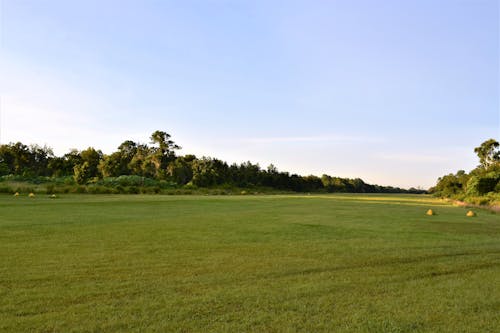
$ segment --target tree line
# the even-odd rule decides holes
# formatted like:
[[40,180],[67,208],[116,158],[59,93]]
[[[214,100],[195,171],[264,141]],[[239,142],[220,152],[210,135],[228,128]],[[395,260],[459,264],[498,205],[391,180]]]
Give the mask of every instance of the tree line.
[[169,134],[163,131],[155,131],[151,136],[150,145],[127,140],[120,144],[115,152],[105,154],[100,150],[90,147],[84,150],[72,150],[62,156],[55,156],[51,147],[35,145],[26,145],[20,142],[0,145],[0,176],[14,175],[28,180],[40,177],[69,177],[76,184],[81,185],[92,184],[100,180],[126,176],[142,177],[142,184],[151,184],[150,180],[170,182],[180,187],[185,186],[208,188],[227,186],[242,188],[251,188],[260,187],[286,191],[305,192],[341,192],[364,193],[422,193],[426,191],[412,188],[408,190],[396,187],[367,184],[360,178],[351,179],[324,175],[320,177],[311,175],[305,176],[279,171],[273,164],[264,169],[257,164],[246,162],[239,164],[229,164],[216,158],[204,157],[199,158],[191,154],[179,156],[175,153],[181,148],[174,142]]
[[468,173],[463,170],[459,170],[455,174],[451,173],[443,176],[438,179],[437,183],[430,191],[441,197],[445,197],[482,204],[496,202],[500,202],[500,146],[499,142],[493,139],[490,139],[485,141],[473,150],[477,154],[480,164]]

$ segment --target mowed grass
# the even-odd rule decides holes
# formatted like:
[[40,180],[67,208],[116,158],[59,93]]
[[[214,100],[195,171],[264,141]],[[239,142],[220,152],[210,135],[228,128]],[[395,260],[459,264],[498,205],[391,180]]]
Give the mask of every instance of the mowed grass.
[[[30,199],[25,195],[20,197],[0,196],[0,331],[15,332],[400,332],[500,332],[500,216],[481,210],[475,218],[466,217],[464,208],[453,207],[426,196],[394,195],[230,196],[117,196],[66,195],[54,200],[41,195]],[[429,207],[438,212],[436,216],[424,215]]]

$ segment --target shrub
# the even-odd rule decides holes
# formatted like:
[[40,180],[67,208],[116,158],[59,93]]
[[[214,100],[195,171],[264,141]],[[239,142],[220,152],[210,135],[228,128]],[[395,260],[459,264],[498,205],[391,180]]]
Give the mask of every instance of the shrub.
[[87,192],[93,194],[111,194],[115,193],[112,188],[107,187],[103,186],[96,185],[92,185],[87,187]]
[[11,194],[15,192],[8,186],[0,186],[0,193],[7,193]]
[[74,187],[72,192],[75,193],[84,194],[82,193],[87,193],[87,188],[84,186],[77,186],[75,187]]
[[483,177],[477,176],[472,176],[467,183],[466,191],[467,195],[472,196],[479,196],[495,190],[496,187],[500,180],[496,177],[482,176]]
[[24,193],[31,193],[35,192],[35,189],[33,187],[25,186],[20,186],[15,189],[15,192]]
[[55,192],[55,185],[51,184],[49,185],[47,185],[46,188],[46,194],[54,194]]
[[125,187],[125,193],[130,194],[138,194],[140,193],[139,188],[140,187],[134,186],[127,186],[129,187]]

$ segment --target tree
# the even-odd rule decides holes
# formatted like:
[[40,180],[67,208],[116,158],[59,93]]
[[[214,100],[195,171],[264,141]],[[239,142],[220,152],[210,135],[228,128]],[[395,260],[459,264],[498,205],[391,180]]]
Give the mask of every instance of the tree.
[[472,176],[467,183],[466,188],[466,194],[470,196],[484,195],[495,190],[496,185],[499,183],[500,177],[493,175],[487,176]]
[[138,144],[130,140],[126,140],[118,146],[118,151],[115,152],[109,155],[104,156],[99,165],[99,170],[101,174],[105,177],[117,177],[123,175],[130,175],[132,172],[130,168],[130,164],[132,160],[136,154],[138,150]]
[[149,157],[151,154],[151,149],[147,145],[143,144],[138,144],[136,148],[135,153],[129,163],[128,166],[130,170],[131,174],[140,176],[153,178],[155,175],[155,165],[151,161]]
[[197,159],[192,162],[192,172],[193,170],[192,184],[202,187],[208,187],[221,184],[225,181],[227,181],[228,166],[226,163],[216,159],[208,158],[205,157],[201,159]]
[[27,164],[28,173],[38,176],[50,176],[50,171],[48,166],[50,161],[50,160],[54,158],[54,154],[51,148],[44,146],[43,147],[36,145],[30,145],[28,153],[28,166]]
[[486,169],[493,164],[500,161],[500,148],[499,150],[500,145],[497,141],[493,139],[489,139],[481,144],[480,146],[475,148],[474,151],[478,156],[480,160],[481,166]]
[[138,144],[130,140],[125,141],[119,145],[118,150],[121,154],[123,158],[124,157],[130,161],[136,153],[137,152]]
[[197,159],[194,155],[187,155],[182,157],[178,157],[172,162],[168,165],[167,170],[168,176],[174,181],[178,184],[183,185],[187,184],[193,177],[192,163]]
[[85,184],[90,180],[91,176],[90,168],[89,163],[86,161],[81,164],[75,166],[74,169],[74,179],[77,184]]
[[14,172],[16,156],[15,155],[11,148],[13,144],[8,144],[10,145],[1,145],[0,148],[0,175],[4,175],[13,174]]
[[157,146],[151,148],[151,152],[147,159],[154,165],[156,172],[157,178],[162,179],[166,178],[167,173],[166,169],[169,163],[175,159],[175,150],[181,149],[171,138],[169,134],[165,132],[157,130],[152,134],[150,138],[152,144],[156,144]]
[[11,173],[17,175],[21,175],[25,174],[28,168],[29,164],[29,147],[19,142],[15,143],[12,143],[6,146],[7,153],[2,154],[4,161],[8,161],[10,165],[9,169]]
[[93,147],[90,147],[80,152],[80,155],[83,163],[87,162],[88,173],[90,177],[98,177],[99,175],[99,171],[98,167],[100,162],[103,157],[103,153],[99,150],[95,150]]
[[69,163],[74,163],[73,170],[73,174],[75,181],[79,184],[85,184],[92,178],[100,176],[99,167],[100,162],[104,156],[100,150],[96,150],[92,147],[87,148],[87,149],[80,152],[73,150],[68,154],[64,155],[72,162]]
[[250,186],[259,185],[261,180],[260,178],[261,170],[259,164],[253,164],[249,161],[242,163],[239,166],[235,165],[231,166],[231,178],[232,182],[239,186],[245,187]]
[[127,172],[127,163],[124,163],[122,156],[120,152],[115,152],[111,154],[103,156],[103,158],[100,162],[98,166],[99,171],[103,177],[117,177],[121,175],[125,175]]

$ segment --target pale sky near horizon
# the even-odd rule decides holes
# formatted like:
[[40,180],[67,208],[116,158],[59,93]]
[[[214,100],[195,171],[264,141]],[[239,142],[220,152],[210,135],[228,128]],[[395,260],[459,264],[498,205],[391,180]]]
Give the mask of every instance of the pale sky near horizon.
[[109,154],[126,139],[147,143],[153,130],[165,130],[183,148],[179,153],[216,157],[232,163],[250,160],[264,167],[272,163],[281,171],[307,174],[359,177],[369,183],[407,187],[431,187],[439,176],[462,169],[469,170],[479,164],[472,150],[488,138],[500,139],[499,78],[499,0],[407,0],[257,1],[244,0],[166,1],[104,1],[0,0],[0,143],[16,142],[46,144],[61,156],[71,148],[84,149],[90,145]]

